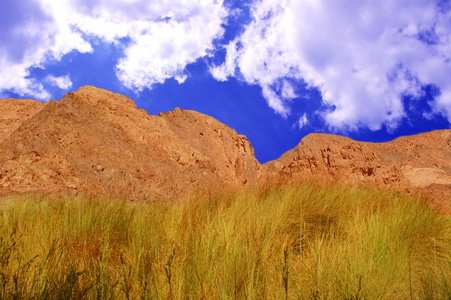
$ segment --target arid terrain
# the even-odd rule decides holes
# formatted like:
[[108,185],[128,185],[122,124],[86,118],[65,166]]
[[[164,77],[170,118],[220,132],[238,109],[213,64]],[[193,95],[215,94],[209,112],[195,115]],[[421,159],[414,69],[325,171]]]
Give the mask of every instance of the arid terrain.
[[197,112],[177,109],[155,116],[138,109],[132,99],[87,85],[57,101],[42,103],[32,100],[5,99],[0,101],[0,299],[451,299],[451,209],[451,130],[442,130],[397,139],[387,143],[365,143],[334,135],[313,133],[301,140],[298,146],[282,155],[279,159],[261,165],[255,158],[253,149],[246,137],[214,119]]
[[451,194],[451,130],[436,131],[401,138],[385,143],[358,142],[345,137],[317,133],[306,136],[298,146],[282,155],[279,159],[262,165],[256,160],[252,146],[246,137],[211,117],[192,111],[177,109],[154,116],[137,107],[134,101],[124,96],[90,86],[86,86],[73,93],[68,94],[60,100],[43,103],[32,100],[6,99],[0,101],[0,194],[45,193],[57,192],[124,196],[134,199],[167,199],[186,198],[194,193],[203,192],[222,186],[250,186],[269,178],[281,181],[314,180],[355,185],[373,185],[385,189],[394,189],[404,192],[419,193],[428,198],[442,210],[450,212]]

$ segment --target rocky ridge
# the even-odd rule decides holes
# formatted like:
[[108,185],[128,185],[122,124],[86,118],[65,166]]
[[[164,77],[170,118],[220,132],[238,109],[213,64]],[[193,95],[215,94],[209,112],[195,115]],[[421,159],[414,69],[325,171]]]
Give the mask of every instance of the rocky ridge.
[[40,102],[31,99],[27,99],[21,100],[7,98],[9,99],[2,99],[0,103],[1,110],[0,111],[0,143],[20,126],[21,123],[27,119],[33,116],[43,108],[44,104]]
[[46,192],[79,192],[89,194],[104,194],[143,199],[173,199],[187,197],[193,193],[211,190],[223,186],[244,186],[253,185],[270,177],[276,177],[283,181],[310,179],[347,184],[373,185],[383,188],[393,188],[404,191],[422,193],[443,209],[450,211],[451,183],[451,130],[443,130],[400,138],[387,143],[358,142],[345,137],[327,134],[311,134],[302,139],[298,146],[282,155],[278,160],[261,165],[254,157],[254,150],[246,137],[213,118],[194,111],[176,109],[153,117],[138,107],[132,100],[124,96],[90,86],[86,86],[73,93],[69,93],[59,101],[52,101],[44,104],[33,100],[0,99],[0,194]]
[[[163,113],[158,116],[149,116],[145,110],[139,110],[131,99],[118,94],[88,86],[80,88],[77,92],[68,94],[59,101],[52,101],[44,105],[40,111],[22,121],[18,128],[11,127],[9,134],[1,143],[0,164],[0,193],[7,193],[73,191],[92,194],[103,194],[124,195],[135,198],[155,199],[185,197],[196,191],[209,189],[219,185],[243,185],[255,183],[260,172],[260,166],[254,155],[253,149],[245,137],[212,118],[196,112],[177,109],[173,112]],[[2,109],[2,114],[10,114],[10,111]],[[1,122],[8,119],[2,115]]]
[[345,137],[328,134],[309,134],[293,149],[285,153],[277,160],[266,163],[263,168],[266,173],[279,177],[283,180],[320,180],[324,182],[331,182],[354,185],[369,185],[381,188],[393,188],[401,191],[419,193],[429,198],[442,209],[451,212],[451,130],[439,130],[412,136],[402,137],[386,143],[379,143],[359,142]]

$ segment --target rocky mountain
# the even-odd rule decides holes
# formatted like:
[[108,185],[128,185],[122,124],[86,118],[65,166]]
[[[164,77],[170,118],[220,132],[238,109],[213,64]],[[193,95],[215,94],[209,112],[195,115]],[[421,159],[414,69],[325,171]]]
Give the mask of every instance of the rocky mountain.
[[327,134],[311,134],[302,139],[298,146],[282,155],[278,160],[266,163],[263,168],[266,173],[283,178],[283,180],[317,180],[347,184],[371,185],[383,188],[392,188],[402,191],[419,193],[431,199],[438,206],[450,212],[451,196],[451,130],[439,130],[412,136],[402,137],[387,143],[379,143],[359,142],[345,137]]
[[216,120],[199,112],[177,109],[154,116],[138,108],[132,100],[124,96],[90,86],[86,86],[73,93],[68,94],[60,100],[43,103],[32,100],[2,99],[0,103],[0,194],[46,192],[75,192],[121,196],[140,199],[172,199],[189,197],[191,193],[204,192],[224,186],[250,186],[271,177],[284,181],[315,180],[347,184],[372,185],[423,194],[443,209],[450,211],[451,195],[451,130],[436,131],[397,139],[387,143],[374,143],[358,142],[345,137],[326,134],[311,134],[302,139],[298,146],[282,155],[279,159],[262,165],[255,159],[253,149],[246,137]]
[[89,86],[67,95],[59,101],[52,101],[43,105],[35,101],[14,100],[0,101],[0,128],[4,128],[2,135],[0,159],[0,193],[75,191],[92,194],[126,195],[127,197],[153,199],[187,197],[191,193],[224,185],[246,185],[255,183],[260,175],[260,165],[254,156],[254,151],[246,137],[238,134],[227,126],[208,116],[192,111],[176,110],[151,117],[145,110],[139,110],[132,100],[124,96]]
[[2,99],[0,102],[0,143],[20,126],[21,123],[27,119],[33,116],[43,108],[44,104],[40,102],[34,100],[28,99],[21,100],[13,99]]

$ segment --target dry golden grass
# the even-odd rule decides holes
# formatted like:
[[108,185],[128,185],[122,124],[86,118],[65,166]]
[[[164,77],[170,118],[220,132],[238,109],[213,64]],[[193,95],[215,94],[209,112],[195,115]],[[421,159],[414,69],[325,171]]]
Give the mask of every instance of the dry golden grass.
[[274,187],[269,184],[263,187],[238,191],[225,191],[181,202],[167,203],[136,203],[72,197],[17,197],[11,200],[12,205],[0,215],[0,299],[6,299],[411,299],[451,299],[451,217],[438,214],[421,200],[392,192],[380,192],[375,189],[317,185],[311,184]]

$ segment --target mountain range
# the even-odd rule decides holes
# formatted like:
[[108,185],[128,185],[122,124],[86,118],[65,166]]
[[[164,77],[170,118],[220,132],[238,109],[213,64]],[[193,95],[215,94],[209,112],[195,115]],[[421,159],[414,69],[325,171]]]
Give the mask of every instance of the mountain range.
[[303,138],[295,148],[286,152],[277,160],[260,164],[254,156],[254,150],[246,137],[211,117],[194,111],[178,109],[150,116],[145,110],[138,109],[134,101],[122,95],[91,86],[85,86],[75,92],[66,94],[61,100],[43,103],[29,99],[0,99],[0,195],[31,193],[76,193],[125,197],[132,199],[150,200],[187,198],[194,193],[205,193],[224,187],[246,187],[269,181],[288,182],[316,181],[322,183],[357,185],[367,185],[404,192],[419,194],[447,213],[451,213],[451,130],[441,130],[404,137],[385,143],[360,142],[338,135],[312,133]]

